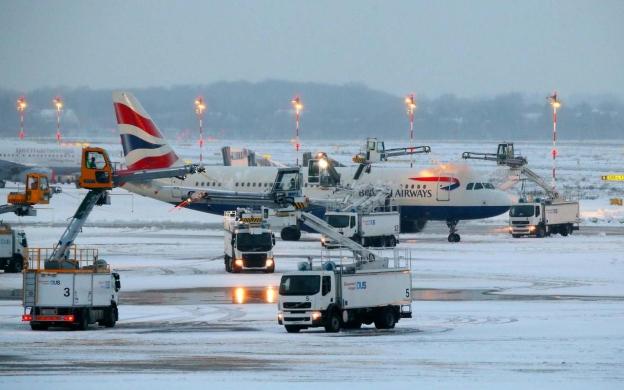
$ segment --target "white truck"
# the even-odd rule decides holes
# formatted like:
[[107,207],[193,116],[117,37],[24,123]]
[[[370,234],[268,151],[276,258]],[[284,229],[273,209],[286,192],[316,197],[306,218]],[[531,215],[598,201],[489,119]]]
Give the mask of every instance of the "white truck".
[[267,222],[268,208],[263,208],[258,211],[240,208],[234,211],[226,211],[224,215],[224,262],[226,271],[236,273],[247,270],[261,270],[268,273],[273,273],[275,269],[275,262],[273,254],[273,248],[275,244],[275,237]]
[[571,234],[575,230],[579,230],[579,203],[574,201],[537,199],[533,202],[522,202],[512,206],[509,212],[509,230],[514,238],[518,238],[522,236],[528,236],[543,237],[558,233],[564,236]]
[[16,273],[21,272],[28,255],[28,246],[25,233],[23,230],[14,229],[6,224],[0,224],[0,269],[7,273],[12,272]]
[[[398,243],[400,228],[400,215],[398,211],[390,211],[363,213],[352,211],[329,211],[325,213],[325,220],[341,234],[366,247],[394,247]],[[333,248],[340,246],[329,238],[323,235],[320,241],[324,247]]]
[[299,271],[284,273],[280,281],[278,307],[278,323],[285,326],[286,332],[293,333],[312,327],[324,327],[326,332],[338,332],[342,328],[358,329],[364,324],[374,324],[377,329],[392,329],[401,318],[411,318],[411,277],[410,268],[361,269],[337,266],[330,262],[319,268],[315,268],[305,263],[300,264]]
[[62,327],[70,327],[82,330],[86,330],[90,324],[96,323],[106,327],[113,327],[118,319],[118,292],[121,286],[118,273],[113,272],[105,261],[97,258],[97,250],[72,250],[74,257],[57,262],[43,261],[45,254],[51,252],[52,248],[42,249],[31,249],[28,268],[24,271],[23,284],[23,299],[24,313],[21,321],[29,322],[32,330],[47,330],[49,326]]

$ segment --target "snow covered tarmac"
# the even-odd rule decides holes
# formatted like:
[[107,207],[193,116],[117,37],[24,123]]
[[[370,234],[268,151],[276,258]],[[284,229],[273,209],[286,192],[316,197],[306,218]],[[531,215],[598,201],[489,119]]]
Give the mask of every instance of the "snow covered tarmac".
[[[298,243],[277,241],[275,274],[226,274],[222,260],[223,240],[218,217],[187,211],[167,213],[169,206],[139,198],[140,202],[121,194],[113,198],[113,205],[97,208],[78,240],[79,246],[99,248],[101,256],[122,274],[120,320],[114,329],[92,327],[86,332],[56,330],[35,333],[21,322],[20,275],[0,274],[0,356],[0,388],[72,387],[110,388],[112,378],[116,388],[203,386],[225,388],[255,387],[274,388],[276,382],[295,387],[336,387],[346,382],[365,388],[393,387],[404,388],[425,385],[468,388],[509,387],[621,388],[624,380],[624,229],[616,224],[597,225],[565,238],[557,236],[543,239],[513,239],[501,229],[503,220],[461,224],[462,243],[448,244],[444,224],[430,223],[423,234],[402,235],[400,247],[413,250],[414,319],[403,319],[393,331],[380,331],[370,327],[331,335],[315,330],[289,335],[277,324],[275,304],[232,304],[227,292],[229,288],[276,286],[282,271],[294,269],[304,257],[321,253],[317,235],[307,235]],[[36,219],[12,219],[15,226],[24,221],[30,246],[51,246],[62,233],[64,221],[80,200],[75,191],[68,189],[52,202],[53,209],[42,209]]]
[[[465,227],[461,244],[448,244],[444,234],[428,233],[404,237],[402,247],[413,248],[414,287],[423,291],[412,305],[416,318],[401,321],[393,331],[380,331],[370,327],[334,335],[315,330],[289,335],[276,322],[275,304],[188,303],[171,304],[171,295],[163,294],[160,304],[125,303],[123,294],[119,325],[113,329],[93,328],[88,332],[62,331],[34,332],[19,322],[20,301],[4,300],[0,307],[0,386],[8,388],[24,388],[39,385],[80,386],[80,376],[100,378],[93,387],[111,386],[105,380],[114,374],[117,388],[164,387],[212,383],[227,388],[241,385],[269,387],[275,382],[312,386],[357,382],[363,387],[393,386],[406,387],[418,384],[470,387],[542,385],[548,387],[620,387],[624,381],[624,254],[624,241],[620,235],[589,235],[515,240],[503,234]],[[313,235],[301,243],[277,242],[277,274],[225,274],[220,255],[222,240],[218,230],[170,230],[131,228],[90,227],[79,238],[83,246],[97,245],[102,255],[121,272],[123,292],[141,297],[141,291],[219,287],[276,285],[281,271],[293,269],[304,255],[319,253],[318,242]],[[45,245],[60,234],[61,227],[28,227],[31,245]],[[0,275],[0,290],[5,292],[20,287],[19,275]],[[475,294],[449,295],[453,292],[471,291]],[[502,293],[504,299],[491,298]]]

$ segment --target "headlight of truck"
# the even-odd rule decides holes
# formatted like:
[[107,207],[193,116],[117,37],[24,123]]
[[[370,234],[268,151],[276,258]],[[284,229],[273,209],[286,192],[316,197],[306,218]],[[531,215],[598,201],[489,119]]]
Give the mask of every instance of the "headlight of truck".
[[312,320],[318,320],[320,319],[322,315],[321,316],[321,312],[317,311],[313,311],[315,312],[312,312],[311,316]]
[[401,308],[401,312],[403,313],[407,313],[411,312],[411,305],[402,305]]
[[278,312],[277,316],[278,320],[279,321],[283,321],[283,312],[279,311]]
[[243,260],[241,259],[236,259],[234,263],[235,265],[235,266],[239,267],[243,267]]
[[268,258],[265,263],[265,267],[268,267],[266,268],[273,266],[274,262],[275,261],[271,258]]
[[530,232],[534,232],[536,229],[536,227],[532,225],[530,227],[529,225],[529,230]]

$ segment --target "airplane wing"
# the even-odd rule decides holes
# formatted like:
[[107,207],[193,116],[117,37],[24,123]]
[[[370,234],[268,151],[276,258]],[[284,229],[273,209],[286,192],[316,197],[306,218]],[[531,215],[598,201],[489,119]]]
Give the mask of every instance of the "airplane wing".
[[0,182],[8,181],[23,182],[27,173],[32,172],[36,172],[49,174],[50,170],[43,168],[39,168],[16,163],[4,160],[0,160]]

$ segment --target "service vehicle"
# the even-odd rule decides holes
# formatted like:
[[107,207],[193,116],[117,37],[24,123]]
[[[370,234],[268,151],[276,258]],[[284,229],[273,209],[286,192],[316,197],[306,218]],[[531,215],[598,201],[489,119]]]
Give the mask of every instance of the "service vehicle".
[[90,324],[97,323],[102,326],[113,327],[118,319],[118,293],[121,287],[119,275],[111,270],[106,261],[98,258],[97,249],[77,249],[72,246],[68,257],[61,261],[44,261],[53,250],[52,248],[38,248],[30,250],[28,266],[24,271],[23,286],[23,299],[24,313],[21,321],[29,322],[32,330],[46,330],[50,327],[70,327],[82,330],[86,330]]
[[269,213],[269,209],[263,207],[259,210],[242,208],[224,213],[224,262],[226,271],[236,273],[249,270],[261,270],[268,273],[275,272],[275,260],[273,254],[273,248],[275,244],[275,237],[267,220]]
[[511,207],[509,213],[509,230],[514,238],[518,238],[522,236],[528,236],[543,237],[558,233],[564,236],[571,234],[575,230],[579,230],[579,203],[575,201],[536,199],[532,202],[521,202]]
[[363,266],[353,264],[342,266],[329,261],[317,268],[307,263],[301,263],[298,271],[284,273],[280,282],[278,304],[278,323],[285,326],[286,332],[293,333],[312,327],[324,327],[326,332],[338,332],[341,328],[354,329],[360,328],[364,324],[374,324],[377,329],[392,329],[401,318],[411,318],[411,275],[409,266],[392,268],[375,266],[375,261]]
[[9,225],[7,224],[0,223],[0,269],[7,273],[16,273],[21,272],[28,257],[28,246],[26,236],[24,230],[14,229]]
[[[354,211],[329,211],[325,213],[325,220],[341,234],[345,237],[350,238],[355,241],[366,247],[394,247],[398,243],[400,228],[400,215],[398,211],[384,211],[365,213]],[[321,241],[323,246],[330,248],[339,246],[339,244],[334,242],[327,236],[322,236]]]

